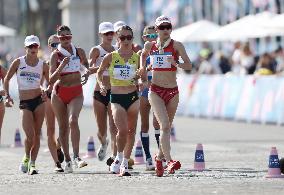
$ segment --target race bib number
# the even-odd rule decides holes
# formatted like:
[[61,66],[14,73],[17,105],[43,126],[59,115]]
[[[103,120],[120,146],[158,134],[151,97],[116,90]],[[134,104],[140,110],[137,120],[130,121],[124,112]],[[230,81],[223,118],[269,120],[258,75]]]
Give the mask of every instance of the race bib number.
[[134,78],[136,73],[135,72],[135,68],[133,66],[129,65],[114,65],[114,69],[113,74],[115,79],[120,80],[130,80]]
[[167,56],[169,55],[158,54],[153,55],[151,56],[152,66],[154,68],[171,68],[171,63],[167,61]]
[[79,56],[73,56],[72,58],[71,56],[69,63],[67,64],[66,65],[63,70],[63,72],[75,72],[80,70],[81,65]]

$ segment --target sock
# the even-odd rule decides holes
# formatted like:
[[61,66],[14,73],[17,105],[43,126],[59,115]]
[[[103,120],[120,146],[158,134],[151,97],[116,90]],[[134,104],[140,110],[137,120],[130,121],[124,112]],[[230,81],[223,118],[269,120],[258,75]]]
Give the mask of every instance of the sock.
[[74,154],[74,158],[73,156],[74,160],[80,156],[78,154]]
[[146,133],[141,132],[141,140],[143,148],[145,153],[146,159],[151,158],[151,156],[149,146],[149,135],[150,134]]
[[117,155],[116,159],[120,160],[118,161],[121,162],[122,162],[123,158],[123,152],[118,152]]
[[155,136],[158,147],[160,147],[160,140],[159,142],[160,136],[160,130],[159,129],[155,129]]
[[32,161],[31,159],[30,164],[31,165],[35,165],[35,161]]
[[123,158],[122,163],[121,163],[124,167],[128,168],[128,163],[129,159]]

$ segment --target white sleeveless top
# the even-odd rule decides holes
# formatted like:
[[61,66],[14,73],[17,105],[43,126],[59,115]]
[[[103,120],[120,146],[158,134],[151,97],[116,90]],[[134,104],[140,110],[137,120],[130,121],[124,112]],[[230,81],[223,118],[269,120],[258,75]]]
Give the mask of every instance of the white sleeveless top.
[[[101,62],[102,62],[105,55],[109,53],[110,52],[108,52],[101,46],[99,45],[94,48],[97,48],[99,51],[99,56],[96,60],[95,66],[98,67],[100,66]],[[103,74],[105,76],[109,76],[109,74],[108,70],[105,70]],[[117,47],[115,46],[113,46],[116,51],[117,49]]]
[[18,89],[21,90],[27,90],[40,88],[41,81],[43,73],[43,60],[39,59],[38,63],[37,65],[33,67],[26,64],[25,56],[23,56],[19,58],[20,60],[20,64],[17,71],[17,75]]
[[58,49],[61,54],[67,57],[70,57],[70,60],[68,64],[67,63],[63,69],[62,68],[61,74],[68,73],[79,72],[81,67],[81,64],[79,55],[77,55],[75,46],[71,43],[72,49],[72,55],[59,44],[57,49]]

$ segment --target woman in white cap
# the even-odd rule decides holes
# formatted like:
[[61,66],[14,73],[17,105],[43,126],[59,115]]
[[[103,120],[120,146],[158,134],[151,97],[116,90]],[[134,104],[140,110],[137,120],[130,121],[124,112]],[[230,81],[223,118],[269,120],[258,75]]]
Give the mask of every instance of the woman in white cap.
[[133,32],[129,26],[123,26],[117,31],[118,37],[118,41],[121,47],[116,51],[111,52],[105,56],[99,69],[97,75],[97,77],[102,95],[107,95],[107,87],[102,75],[108,68],[110,79],[111,89],[111,93],[110,97],[111,107],[115,124],[118,130],[117,139],[117,156],[111,166],[111,172],[116,173],[120,173],[121,176],[130,176],[128,168],[128,161],[130,157],[135,139],[136,127],[139,109],[139,101],[136,84],[136,80],[137,76],[136,72],[139,67],[139,55],[134,52],[132,48]]
[[[63,167],[62,169],[61,164],[64,160],[64,155],[61,149],[61,146],[58,138],[56,143],[55,132],[55,116],[51,103],[51,97],[52,87],[51,85],[48,89],[47,94],[47,100],[45,103],[46,109],[45,118],[47,130],[47,139],[48,145],[50,152],[55,164],[55,168],[54,171],[57,172],[64,172]],[[51,35],[48,40],[48,47],[51,52],[52,52],[56,50],[59,43],[59,39],[58,39],[57,35]]]
[[[116,155],[117,151],[116,142],[116,138],[117,130],[114,123],[109,102],[110,102],[110,80],[108,71],[106,70],[103,74],[103,80],[107,89],[107,93],[104,97],[100,92],[100,88],[98,82],[96,82],[93,98],[93,106],[97,124],[98,128],[98,132],[97,135],[99,140],[101,144],[98,150],[98,158],[101,162],[105,158],[108,144],[107,135],[107,117],[109,121],[109,128],[111,136],[111,145],[113,153],[112,156],[108,159],[107,164],[110,166],[114,159]],[[102,42],[98,45],[92,48],[89,55],[90,61],[90,73],[96,73],[105,55],[114,51],[115,47],[112,44],[114,33],[114,28],[112,23],[108,22],[104,22],[99,25],[99,34],[101,38]]]
[[4,77],[5,77],[7,72],[5,68],[0,64],[0,147],[1,145],[1,133],[2,125],[5,113],[5,111],[4,98],[3,98],[6,94],[5,95],[5,91],[3,87]]
[[[170,133],[171,127],[176,111],[179,100],[179,93],[177,85],[176,76],[177,68],[181,68],[186,70],[190,70],[192,66],[188,56],[182,43],[172,40],[170,36],[172,29],[172,25],[170,19],[165,16],[161,16],[156,19],[155,24],[156,30],[158,34],[158,38],[156,42],[146,42],[142,54],[141,63],[145,69],[146,59],[149,54],[151,59],[152,79],[149,94],[149,99],[151,106],[158,121],[162,132],[160,139],[160,145],[159,152],[156,159],[156,172],[157,176],[163,176],[164,170],[162,163],[163,159],[165,158],[167,162],[167,170],[169,174],[173,173],[181,167],[180,162],[172,159],[170,152]],[[181,57],[184,63],[179,63],[179,57]]]
[[20,102],[19,107],[21,111],[22,117],[22,127],[25,132],[26,136],[25,143],[25,155],[22,160],[20,167],[20,170],[25,173],[27,172],[32,175],[38,173],[38,172],[35,166],[35,162],[37,157],[40,146],[40,134],[42,125],[44,119],[45,107],[43,103],[46,99],[46,94],[41,88],[41,82],[43,75],[48,82],[49,79],[48,66],[43,60],[39,59],[37,55],[39,50],[40,44],[38,37],[33,35],[31,35],[26,37],[25,42],[26,55],[18,58],[13,61],[8,71],[4,81],[4,88],[6,92],[6,106],[12,106],[13,100],[9,94],[9,82],[13,75],[16,73],[19,92],[19,96]]
[[50,65],[50,83],[54,85],[51,97],[51,101],[55,115],[58,121],[60,142],[64,152],[66,165],[65,163],[64,172],[69,173],[73,172],[72,163],[69,152],[69,135],[71,130],[71,138],[74,156],[73,157],[75,167],[80,168],[87,166],[87,163],[79,157],[80,130],[79,128],[78,121],[79,115],[83,105],[83,95],[82,84],[86,84],[89,73],[87,72],[83,76],[82,82],[80,73],[81,65],[84,65],[88,72],[88,61],[83,49],[75,47],[71,42],[72,36],[70,28],[68,26],[62,25],[57,29],[57,33],[60,43],[55,51],[51,54]]

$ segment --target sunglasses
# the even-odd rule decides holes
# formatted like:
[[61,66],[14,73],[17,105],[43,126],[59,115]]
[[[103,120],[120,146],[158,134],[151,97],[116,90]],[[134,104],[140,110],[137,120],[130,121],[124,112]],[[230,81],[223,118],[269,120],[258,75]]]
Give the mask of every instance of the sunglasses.
[[71,40],[72,39],[72,35],[62,35],[57,37],[62,41],[67,40]]
[[33,44],[26,47],[30,49],[37,48],[35,49],[39,48],[39,45],[38,44]]
[[119,38],[121,41],[125,41],[126,39],[130,41],[131,39],[132,41],[133,37],[132,35],[128,35],[126,36],[120,36]]
[[114,34],[115,33],[111,31],[109,32],[103,33],[104,36],[113,36]]
[[58,48],[56,47],[60,44],[58,43],[52,43],[51,42],[50,47],[54,48]]
[[164,30],[167,29],[168,30],[172,29],[172,25],[170,24],[166,25],[162,25],[158,26],[159,31],[160,30]]
[[148,38],[155,39],[159,36],[158,35],[154,33],[152,34],[146,34],[145,37]]

